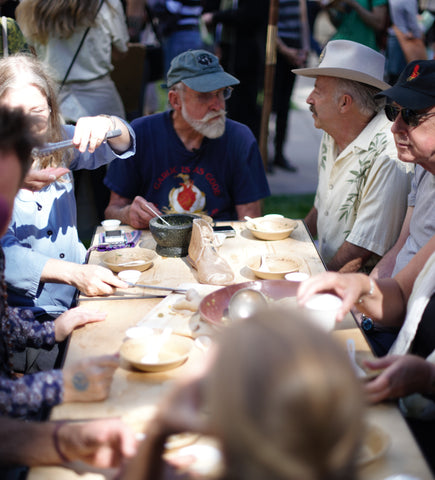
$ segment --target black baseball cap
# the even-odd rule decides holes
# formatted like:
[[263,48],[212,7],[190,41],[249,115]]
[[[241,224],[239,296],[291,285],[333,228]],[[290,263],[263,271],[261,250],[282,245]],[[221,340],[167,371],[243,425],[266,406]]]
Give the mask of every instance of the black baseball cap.
[[395,102],[405,108],[409,108],[415,110],[422,110],[431,107],[435,105],[435,60],[416,60],[409,63],[402,72],[394,86],[379,93],[374,98],[386,97],[389,102]]

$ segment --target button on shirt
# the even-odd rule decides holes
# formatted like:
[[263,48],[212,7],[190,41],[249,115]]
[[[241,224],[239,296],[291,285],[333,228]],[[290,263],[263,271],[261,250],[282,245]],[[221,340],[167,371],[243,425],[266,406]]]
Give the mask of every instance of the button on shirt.
[[317,228],[321,255],[327,264],[345,241],[366,249],[380,256],[384,255],[396,241],[406,212],[407,198],[413,168],[397,159],[397,153],[391,129],[391,124],[381,111],[371,121],[354,141],[337,156],[337,149],[334,139],[325,132],[320,146],[318,167],[319,181],[315,201],[315,206],[318,212]]

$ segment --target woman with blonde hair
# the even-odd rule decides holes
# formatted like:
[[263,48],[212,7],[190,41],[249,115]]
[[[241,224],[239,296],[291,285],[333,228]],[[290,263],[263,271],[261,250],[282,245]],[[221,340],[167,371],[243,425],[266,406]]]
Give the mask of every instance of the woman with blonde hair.
[[[109,73],[113,70],[112,53],[127,51],[128,34],[121,2],[116,0],[22,0],[16,11],[17,20],[27,40],[35,49],[40,60],[51,69],[51,75],[60,86],[59,99],[62,113],[67,123],[75,123],[81,116],[104,114],[125,116],[123,104]],[[88,27],[89,31],[73,63],[72,61]],[[71,64],[72,66],[66,78],[64,78]]]
[[[75,304],[76,288],[88,295],[112,294],[118,288],[126,285],[104,267],[84,264],[86,251],[78,237],[74,185],[71,171],[82,169],[94,169],[109,162],[115,158],[127,158],[134,153],[134,136],[126,122],[115,116],[97,116],[80,118],[75,126],[61,124],[58,105],[53,84],[40,62],[32,56],[16,55],[0,60],[0,104],[12,108],[21,108],[35,120],[37,133],[43,142],[71,139],[75,148],[60,150],[48,156],[33,155],[33,165],[15,199],[11,222],[1,242],[6,258],[5,278],[7,285],[10,305],[31,308],[35,314],[43,319],[53,319]],[[122,132],[120,136],[106,140],[106,133],[117,128]]]
[[224,467],[218,479],[247,480],[350,480],[356,477],[356,464],[362,431],[363,403],[360,387],[345,351],[334,342],[332,338],[312,325],[300,312],[269,309],[225,330],[215,351],[209,356],[207,370],[188,382],[184,380],[166,400],[145,432],[147,437],[136,458],[129,466],[123,478],[128,480],[163,479],[161,453],[167,435],[184,432],[198,432],[215,437],[221,446]]

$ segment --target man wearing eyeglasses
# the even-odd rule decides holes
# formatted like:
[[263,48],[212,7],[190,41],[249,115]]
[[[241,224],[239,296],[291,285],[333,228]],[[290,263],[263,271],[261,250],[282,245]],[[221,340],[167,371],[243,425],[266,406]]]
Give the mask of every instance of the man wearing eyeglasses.
[[408,64],[393,87],[382,92],[377,96],[386,98],[385,114],[393,123],[392,128],[398,152],[399,159],[408,163],[416,164],[414,177],[411,190],[408,199],[408,210],[397,242],[372,272],[371,277],[380,278],[393,276],[404,268],[415,254],[424,246],[435,233],[435,212],[434,208],[435,198],[435,60],[417,60]]
[[216,56],[204,50],[189,50],[173,58],[167,77],[168,99],[172,110],[135,120],[132,124],[137,140],[136,155],[124,165],[120,162],[113,163],[106,174],[105,183],[111,190],[110,201],[105,213],[107,218],[116,218],[136,228],[147,228],[153,215],[148,206],[160,213],[184,213],[205,214],[217,220],[240,220],[247,216],[255,217],[261,215],[260,200],[270,194],[257,142],[248,127],[226,118],[225,102],[231,95],[232,87],[240,82],[222,69]]
[[406,201],[410,179],[407,166],[397,159],[397,152],[391,131],[391,124],[386,117],[380,104],[373,99],[374,95],[390,86],[383,81],[385,59],[381,54],[362,44],[345,40],[329,41],[322,53],[318,67],[292,70],[297,74],[316,78],[315,85],[307,100],[313,115],[315,127],[325,131],[320,145],[318,170],[319,178],[314,205],[305,220],[310,232],[319,239],[319,249],[328,269],[342,272],[369,271],[397,240],[406,210]]

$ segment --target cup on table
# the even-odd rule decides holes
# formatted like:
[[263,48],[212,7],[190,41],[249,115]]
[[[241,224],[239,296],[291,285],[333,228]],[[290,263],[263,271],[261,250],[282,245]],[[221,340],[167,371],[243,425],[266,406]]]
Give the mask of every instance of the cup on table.
[[314,294],[305,304],[305,309],[308,313],[309,316],[315,324],[327,331],[333,330],[336,322],[337,313],[342,304],[342,300],[337,296],[330,294]]
[[310,277],[309,274],[308,274],[304,272],[293,272],[285,274],[285,278],[286,280],[294,282],[301,282],[306,280]]
[[116,219],[108,219],[101,222],[101,224],[105,231],[109,231],[116,230],[118,229],[121,223],[121,221]]

